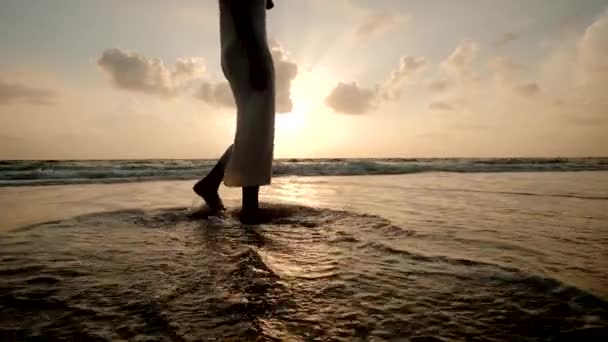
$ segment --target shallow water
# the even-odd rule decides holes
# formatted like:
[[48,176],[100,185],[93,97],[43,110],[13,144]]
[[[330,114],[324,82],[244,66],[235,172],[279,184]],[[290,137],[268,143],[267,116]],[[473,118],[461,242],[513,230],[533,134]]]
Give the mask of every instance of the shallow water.
[[[2,221],[6,231],[0,237],[0,335],[1,339],[62,338],[88,340],[398,340],[604,340],[608,333],[608,172],[461,175],[438,173],[418,175],[317,178],[282,178],[262,193],[265,199],[282,209],[272,223],[256,227],[242,226],[229,214],[206,221],[188,219],[193,196],[187,191],[192,182],[165,182],[141,184],[15,188],[0,189],[0,206],[14,208]],[[226,190],[227,203],[234,207],[239,196],[236,191]]]

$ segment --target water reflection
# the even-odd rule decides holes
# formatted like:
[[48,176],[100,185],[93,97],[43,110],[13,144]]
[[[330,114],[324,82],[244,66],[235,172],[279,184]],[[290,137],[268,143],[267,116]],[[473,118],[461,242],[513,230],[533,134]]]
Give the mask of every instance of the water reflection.
[[312,207],[319,207],[327,205],[327,199],[334,197],[336,190],[331,186],[327,186],[327,184],[320,184],[316,182],[302,182],[301,179],[291,178],[293,179],[282,179],[280,183],[273,184],[273,188],[270,194],[270,197],[280,202],[292,203]]

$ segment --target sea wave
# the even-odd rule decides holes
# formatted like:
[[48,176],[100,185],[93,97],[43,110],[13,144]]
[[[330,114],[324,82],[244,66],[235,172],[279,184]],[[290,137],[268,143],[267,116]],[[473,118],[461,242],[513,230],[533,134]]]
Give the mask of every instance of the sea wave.
[[[332,176],[405,174],[427,172],[478,173],[507,172],[547,172],[582,171],[608,171],[608,158],[520,158],[474,159],[453,158],[449,159],[414,159],[398,158],[376,159],[292,159],[276,159],[273,168],[274,176]],[[74,160],[58,161],[54,160],[38,161],[0,161],[0,186],[122,182],[154,180],[171,180],[194,179],[205,175],[214,164],[215,160]]]

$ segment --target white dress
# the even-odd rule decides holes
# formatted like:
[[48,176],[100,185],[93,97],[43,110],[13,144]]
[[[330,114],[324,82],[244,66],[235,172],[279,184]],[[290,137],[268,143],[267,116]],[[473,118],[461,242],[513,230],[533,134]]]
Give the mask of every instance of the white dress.
[[231,187],[258,186],[271,184],[274,143],[275,113],[275,79],[273,62],[266,36],[266,0],[251,0],[243,1],[254,18],[254,29],[256,49],[261,54],[259,60],[266,64],[267,76],[270,80],[268,89],[261,91],[252,88],[249,78],[249,68],[258,66],[250,64],[240,41],[241,37],[237,37],[232,16],[224,0],[220,0],[220,22],[221,56],[222,68],[232,90],[237,108],[236,132],[231,155],[226,166],[224,177],[224,185]]

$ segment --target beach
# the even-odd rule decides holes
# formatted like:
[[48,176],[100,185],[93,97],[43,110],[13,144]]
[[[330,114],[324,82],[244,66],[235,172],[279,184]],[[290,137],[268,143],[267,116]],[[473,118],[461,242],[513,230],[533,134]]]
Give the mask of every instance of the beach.
[[230,188],[221,188],[229,213],[206,220],[193,220],[187,215],[202,203],[191,191],[192,180],[101,184],[82,184],[0,187],[1,224],[0,243],[0,334],[3,340],[25,340],[37,338],[95,340],[390,340],[603,340],[608,331],[608,171],[589,172],[530,172],[470,173],[431,172],[402,175],[312,177],[290,176],[277,178],[260,194],[265,205],[280,209],[275,221],[259,226],[242,226],[231,214],[239,205],[240,191]]
[[0,342],[29,341],[397,341],[401,342],[608,341],[608,41],[608,1],[275,1],[271,0],[163,1],[13,1],[2,2],[0,53]]

